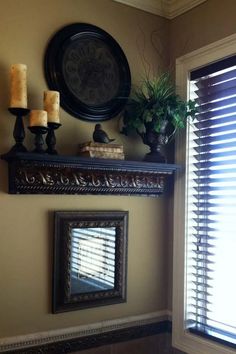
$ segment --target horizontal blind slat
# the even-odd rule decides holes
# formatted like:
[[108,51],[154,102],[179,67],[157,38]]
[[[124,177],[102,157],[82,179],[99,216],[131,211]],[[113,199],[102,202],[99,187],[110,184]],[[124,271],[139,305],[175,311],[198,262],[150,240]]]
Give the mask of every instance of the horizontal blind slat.
[[219,82],[218,83],[217,85],[204,85],[196,90],[195,89],[195,94],[199,97],[205,97],[203,98],[213,95],[211,94],[216,94],[221,95],[222,91],[224,91],[231,88],[236,88],[236,82],[235,78],[232,78],[231,80]]
[[236,139],[235,137],[235,141],[231,141],[225,142],[222,144],[222,142],[217,144],[211,144],[207,143],[204,145],[200,143],[199,145],[193,146],[195,147],[191,149],[199,153],[210,152],[210,151],[213,152],[218,150],[227,149],[236,148]]
[[215,76],[209,77],[209,76],[198,79],[195,84],[197,87],[201,87],[210,86],[218,83],[224,81],[234,78],[236,78],[236,69],[235,69],[225,72],[224,72]]
[[[227,107],[223,109],[211,111],[208,111],[197,115],[196,118],[196,122],[194,122],[194,124],[195,128],[200,129],[214,125],[224,124],[225,123],[229,123],[233,121],[236,121],[236,106],[232,106],[234,107]],[[236,97],[235,99],[235,104],[236,102]]]
[[231,122],[231,124],[229,124],[221,126],[212,126],[195,131],[195,135],[198,137],[206,137],[208,138],[213,135],[218,134],[217,139],[220,139],[221,136],[226,134],[227,132],[229,133],[234,130],[236,130],[236,124],[235,122]]
[[223,148],[223,142],[225,139],[225,143],[228,143],[228,141],[236,138],[235,133],[230,133],[226,132],[228,133],[221,134],[221,136],[210,136],[198,138],[194,139],[194,142],[198,145],[203,145],[207,144],[209,145],[213,143],[217,143],[221,142]]
[[212,152],[206,151],[202,153],[194,155],[193,156],[194,159],[198,161],[210,160],[222,158],[222,159],[227,157],[236,156],[236,146],[235,149],[227,151],[222,151]]
[[231,106],[236,104],[236,98],[234,95],[233,97],[229,97],[224,99],[225,100],[215,101],[202,104],[204,105],[199,105],[198,108],[198,113],[201,113],[196,117],[197,121],[199,116],[200,119],[200,114],[214,110],[223,109],[223,107]]
[[233,88],[230,88],[223,90],[219,92],[213,93],[212,94],[196,98],[196,102],[200,105],[211,102],[212,101],[221,99],[222,100],[230,96],[235,96],[236,94],[236,87],[231,87]]

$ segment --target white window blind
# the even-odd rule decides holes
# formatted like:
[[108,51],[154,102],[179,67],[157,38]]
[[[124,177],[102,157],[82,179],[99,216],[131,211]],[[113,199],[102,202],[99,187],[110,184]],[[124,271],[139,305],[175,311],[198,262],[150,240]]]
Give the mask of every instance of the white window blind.
[[236,58],[233,57],[195,71],[191,73],[191,99],[196,99],[199,106],[199,113],[195,121],[189,126],[188,143],[187,174],[187,282],[186,314],[187,326],[190,331],[216,340],[236,348]]

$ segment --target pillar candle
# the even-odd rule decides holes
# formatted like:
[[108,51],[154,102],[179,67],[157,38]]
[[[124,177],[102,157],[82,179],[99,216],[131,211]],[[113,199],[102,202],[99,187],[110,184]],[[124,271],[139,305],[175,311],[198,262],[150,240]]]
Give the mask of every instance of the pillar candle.
[[48,122],[55,123],[60,123],[59,113],[60,101],[60,96],[58,91],[44,91],[44,110],[46,110],[48,114]]
[[27,66],[23,64],[15,64],[11,66],[10,76],[11,78],[11,92],[10,103],[10,107],[15,108],[27,108]]
[[34,126],[42,126],[47,127],[47,112],[43,110],[31,110],[29,120],[29,124],[31,127]]

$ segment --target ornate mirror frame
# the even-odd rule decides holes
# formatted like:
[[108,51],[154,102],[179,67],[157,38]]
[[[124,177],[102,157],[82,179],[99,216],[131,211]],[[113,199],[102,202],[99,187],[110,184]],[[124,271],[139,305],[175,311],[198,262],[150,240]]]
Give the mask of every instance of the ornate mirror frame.
[[[128,220],[128,211],[56,211],[54,214],[54,251],[53,274],[53,285],[52,312],[57,313],[117,303],[126,302],[126,296],[127,259],[127,242]],[[72,271],[72,230],[76,230],[81,229],[83,232],[87,228],[93,229],[96,228],[102,229],[107,228],[115,230],[115,250],[114,285],[111,289],[99,290],[88,292],[76,292],[72,291],[71,277]]]

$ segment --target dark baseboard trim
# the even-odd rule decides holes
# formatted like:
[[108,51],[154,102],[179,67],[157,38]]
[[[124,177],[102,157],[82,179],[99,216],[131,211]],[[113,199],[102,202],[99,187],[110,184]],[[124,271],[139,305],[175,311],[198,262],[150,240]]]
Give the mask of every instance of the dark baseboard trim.
[[44,345],[32,347],[10,351],[6,351],[5,353],[26,354],[58,354],[73,353],[73,352],[115,343],[137,339],[143,337],[151,336],[157,334],[171,332],[171,321],[166,320],[164,321],[132,327],[112,331],[100,334],[86,336],[72,339],[64,341],[61,341]]

